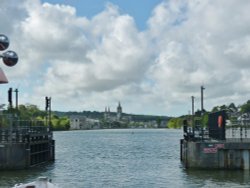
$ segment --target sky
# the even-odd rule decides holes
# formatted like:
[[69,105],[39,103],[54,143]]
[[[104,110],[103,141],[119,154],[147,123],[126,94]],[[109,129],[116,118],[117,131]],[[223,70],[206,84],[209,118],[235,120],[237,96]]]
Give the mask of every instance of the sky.
[[10,41],[9,50],[15,50],[20,58],[18,64],[10,68],[1,63],[2,69],[9,80],[9,84],[2,84],[0,90],[0,104],[7,104],[7,91],[10,87],[19,89],[19,104],[34,104],[43,110],[46,96],[52,97],[52,110],[67,111],[104,111],[105,107],[109,107],[111,111],[115,111],[119,101],[125,113],[155,115],[177,116],[188,114],[191,110],[191,96],[195,96],[195,110],[200,109],[200,86],[204,85],[204,108],[210,110],[215,106],[233,103],[240,105],[250,99],[250,12],[250,1],[226,0],[215,1],[211,0],[152,0],[148,1],[120,0],[60,0],[0,0],[0,33],[7,35]]

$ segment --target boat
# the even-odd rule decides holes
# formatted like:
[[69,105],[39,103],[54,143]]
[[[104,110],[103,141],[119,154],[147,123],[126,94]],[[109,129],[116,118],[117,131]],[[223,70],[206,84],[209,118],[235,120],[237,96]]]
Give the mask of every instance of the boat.
[[36,181],[25,184],[21,183],[20,184],[16,184],[13,188],[60,188],[55,184],[51,183],[51,179],[50,181],[47,177],[38,177]]

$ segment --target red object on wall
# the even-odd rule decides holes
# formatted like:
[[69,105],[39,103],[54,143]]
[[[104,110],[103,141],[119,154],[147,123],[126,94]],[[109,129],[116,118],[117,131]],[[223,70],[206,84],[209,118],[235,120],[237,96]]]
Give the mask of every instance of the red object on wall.
[[223,122],[223,118],[220,114],[220,116],[218,116],[218,127],[221,128],[222,128]]

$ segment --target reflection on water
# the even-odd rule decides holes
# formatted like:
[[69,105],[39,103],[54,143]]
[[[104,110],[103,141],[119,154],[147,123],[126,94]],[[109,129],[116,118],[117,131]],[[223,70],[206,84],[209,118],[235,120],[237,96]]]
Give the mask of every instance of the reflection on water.
[[141,187],[146,188],[185,187],[191,188],[196,187],[249,187],[250,182],[249,171],[233,171],[211,170],[190,170],[184,169],[180,162],[179,155],[179,140],[182,136],[182,130],[154,129],[126,129],[124,130],[104,130],[82,131],[54,132],[54,136],[56,141],[56,162],[42,167],[38,167],[26,170],[8,171],[4,171],[0,172],[0,187],[10,187],[16,183],[33,181],[40,176],[46,176],[52,179],[52,181],[64,188],[104,187],[111,188],[115,188],[124,187],[128,188]]

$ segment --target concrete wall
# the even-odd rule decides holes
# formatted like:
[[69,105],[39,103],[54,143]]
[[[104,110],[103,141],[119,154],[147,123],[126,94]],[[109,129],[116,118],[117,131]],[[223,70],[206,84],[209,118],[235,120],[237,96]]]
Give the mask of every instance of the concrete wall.
[[186,168],[217,169],[249,169],[250,159],[250,143],[226,142],[223,141],[219,142],[207,142],[209,141],[202,142],[198,142],[182,140],[181,143],[181,159],[183,163]]
[[29,166],[29,150],[25,149],[27,148],[27,144],[23,143],[1,143],[0,146],[0,169],[22,169],[28,166]]
[[55,142],[56,141],[53,140],[49,141],[44,141],[25,143],[0,143],[0,170],[11,169],[23,169],[27,168],[41,164],[45,162],[54,161],[55,159]]

